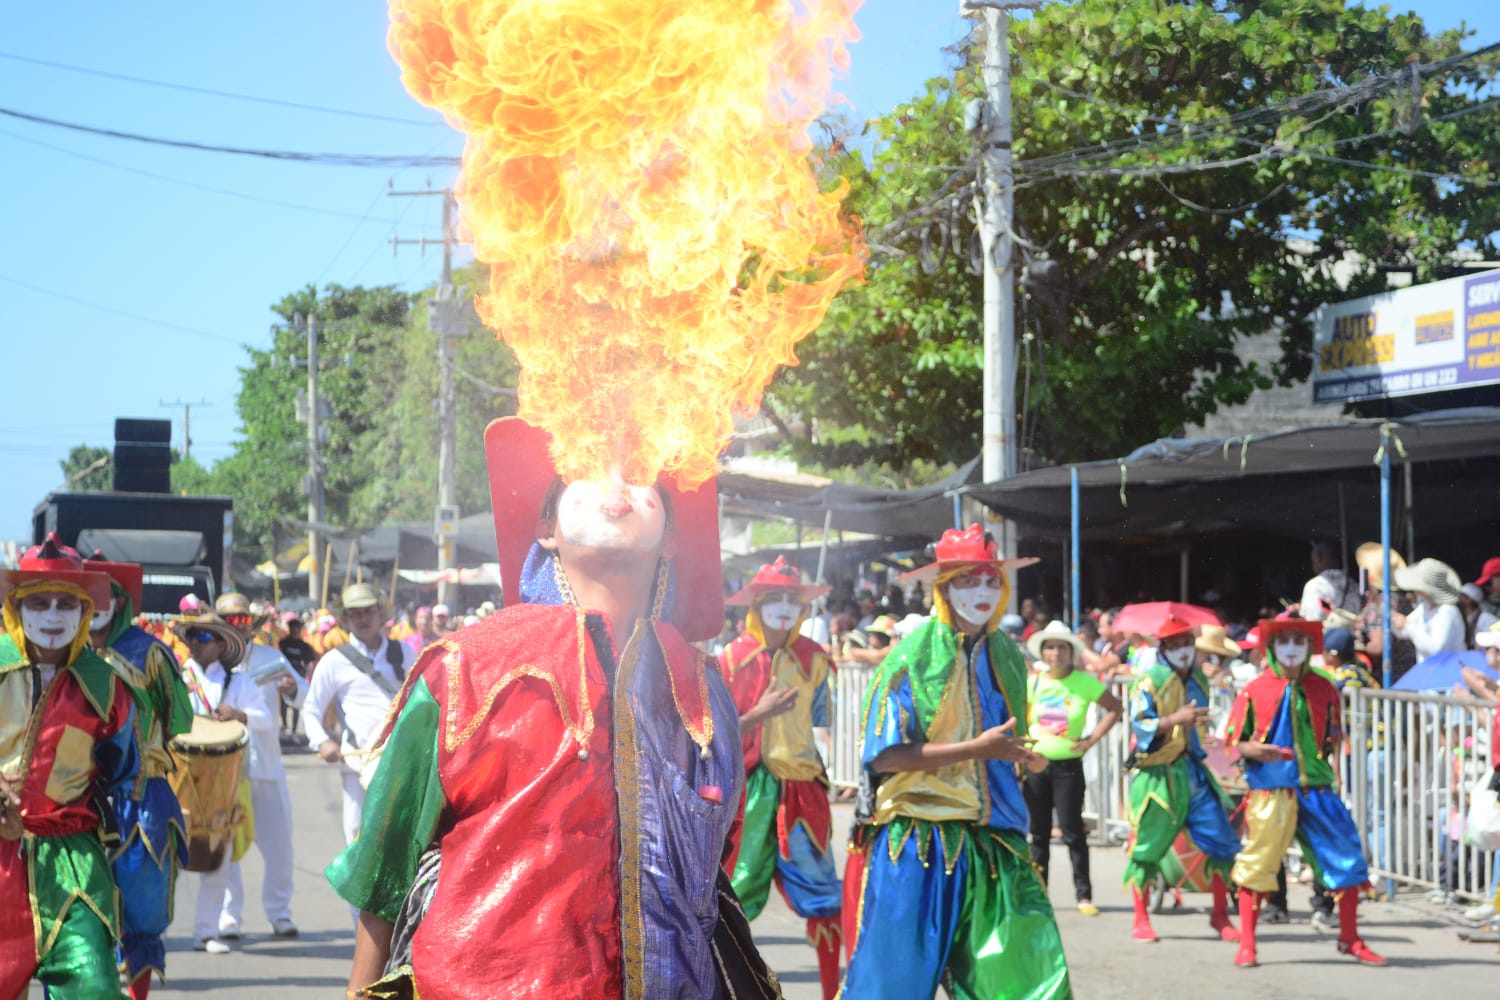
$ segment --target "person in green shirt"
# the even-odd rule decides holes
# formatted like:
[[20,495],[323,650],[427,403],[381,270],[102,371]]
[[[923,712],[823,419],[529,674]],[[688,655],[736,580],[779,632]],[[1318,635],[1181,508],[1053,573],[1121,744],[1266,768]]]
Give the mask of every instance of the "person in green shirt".
[[[1123,716],[1123,705],[1096,676],[1074,667],[1083,656],[1084,644],[1062,621],[1055,620],[1027,640],[1027,647],[1043,669],[1030,675],[1028,705],[1028,731],[1035,740],[1034,751],[1048,760],[1045,770],[1027,775],[1023,789],[1030,819],[1030,854],[1045,884],[1047,876],[1054,809],[1071,860],[1078,911],[1086,916],[1097,916],[1099,911],[1092,901],[1088,845],[1082,815],[1085,792],[1083,757]],[[1087,737],[1083,735],[1091,706],[1098,703],[1105,713]]]

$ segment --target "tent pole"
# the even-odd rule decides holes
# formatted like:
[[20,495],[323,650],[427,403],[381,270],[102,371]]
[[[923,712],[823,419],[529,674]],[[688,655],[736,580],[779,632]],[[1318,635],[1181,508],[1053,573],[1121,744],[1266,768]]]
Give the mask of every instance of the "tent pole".
[[1391,671],[1392,649],[1392,588],[1393,582],[1391,564],[1391,474],[1390,439],[1388,426],[1383,424],[1380,433],[1380,487],[1382,566],[1382,688],[1389,689],[1392,682]]
[[1409,565],[1416,563],[1415,530],[1414,499],[1412,465],[1410,461],[1405,461],[1403,465],[1404,480],[1405,522],[1405,536],[1407,561]]
[[394,620],[396,616],[396,592],[400,563],[399,545],[393,565],[388,595],[392,612],[392,619]]
[[956,492],[953,496],[953,521],[955,530],[963,530],[961,503],[961,497]]
[[831,507],[825,509],[825,516],[816,575],[814,583],[822,584],[825,579],[824,575],[831,531],[832,511]]
[[1070,567],[1073,622],[1075,630],[1081,623],[1083,615],[1081,605],[1080,550],[1080,484],[1077,466],[1070,468],[1071,488],[1071,547],[1069,563]]
[[1347,515],[1345,501],[1345,484],[1341,479],[1337,485],[1339,508],[1340,569],[1345,573],[1347,586],[1348,557],[1350,550],[1347,526]]
[[1189,602],[1190,579],[1189,574],[1190,555],[1191,543],[1185,543],[1180,553],[1179,570],[1179,582],[1180,600],[1185,603]]

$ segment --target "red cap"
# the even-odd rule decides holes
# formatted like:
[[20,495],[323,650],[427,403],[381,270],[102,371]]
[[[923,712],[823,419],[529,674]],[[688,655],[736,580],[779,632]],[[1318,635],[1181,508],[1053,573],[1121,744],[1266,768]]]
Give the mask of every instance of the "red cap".
[[1163,622],[1157,631],[1156,637],[1159,642],[1176,636],[1186,634],[1193,634],[1195,626],[1184,620],[1174,615],[1170,615]]
[[1493,578],[1500,575],[1500,557],[1491,557],[1483,565],[1480,577],[1474,582],[1478,586],[1483,587]]

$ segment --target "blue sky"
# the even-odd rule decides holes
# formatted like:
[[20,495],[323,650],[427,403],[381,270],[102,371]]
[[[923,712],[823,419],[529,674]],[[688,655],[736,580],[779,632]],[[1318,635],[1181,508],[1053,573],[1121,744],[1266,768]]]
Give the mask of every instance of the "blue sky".
[[[193,454],[206,464],[228,453],[237,433],[234,403],[245,346],[269,344],[273,302],[307,284],[428,286],[438,276],[439,254],[406,246],[393,256],[388,238],[439,235],[438,198],[388,198],[386,188],[446,187],[451,171],[319,166],[181,150],[86,135],[0,115],[0,324],[9,418],[0,424],[0,538],[26,538],[31,507],[62,480],[57,463],[74,444],[110,445],[114,416],[171,417],[176,447],[181,447],[182,407],[162,403],[192,402]],[[9,4],[0,45],[0,108],[108,129],[211,144],[314,152],[458,155],[462,139],[406,94],[385,47],[386,11],[376,0],[266,0],[257,4]],[[956,0],[867,0],[855,18],[865,38],[851,49],[851,70],[842,87],[859,119],[887,112],[947,66],[941,49],[967,34]],[[1482,22],[1480,0],[1419,0],[1396,7],[1416,9],[1435,29]],[[333,114],[152,86],[48,66],[43,62],[351,113]]]

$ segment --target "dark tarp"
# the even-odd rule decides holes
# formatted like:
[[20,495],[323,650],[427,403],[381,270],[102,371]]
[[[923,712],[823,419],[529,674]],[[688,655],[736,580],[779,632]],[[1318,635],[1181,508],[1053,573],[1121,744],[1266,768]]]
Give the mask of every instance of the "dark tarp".
[[[1364,420],[1297,429],[1261,436],[1207,440],[1161,439],[1119,459],[1079,464],[1081,534],[1083,542],[1200,536],[1216,532],[1252,530],[1291,537],[1340,536],[1340,490],[1350,539],[1378,538],[1380,420]],[[1419,539],[1479,530],[1493,535],[1498,520],[1494,499],[1500,494],[1500,408],[1474,408],[1421,414],[1390,422],[1393,443],[1392,508],[1399,511],[1407,462],[1412,466],[1413,497],[1411,503]],[[1070,530],[1070,467],[1054,467],[967,488],[966,494],[1021,524],[1023,537],[1062,540]]]
[[975,480],[979,464],[977,457],[935,484],[908,490],[890,490],[839,482],[813,487],[731,472],[721,473],[717,481],[724,513],[740,516],[790,519],[819,528],[860,533],[924,545],[954,525],[954,493]]

